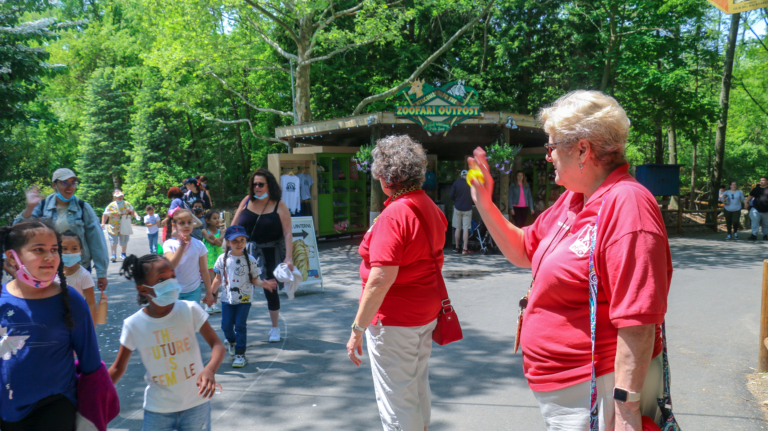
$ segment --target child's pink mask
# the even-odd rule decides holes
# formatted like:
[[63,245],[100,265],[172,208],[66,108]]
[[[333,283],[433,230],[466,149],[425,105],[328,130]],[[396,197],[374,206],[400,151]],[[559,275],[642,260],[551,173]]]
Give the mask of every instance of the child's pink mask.
[[23,283],[30,286],[37,288],[44,288],[48,287],[52,283],[56,276],[55,272],[50,278],[50,280],[41,280],[35,277],[27,270],[26,266],[22,263],[17,254],[14,250],[10,250],[20,268],[16,270],[16,278]]

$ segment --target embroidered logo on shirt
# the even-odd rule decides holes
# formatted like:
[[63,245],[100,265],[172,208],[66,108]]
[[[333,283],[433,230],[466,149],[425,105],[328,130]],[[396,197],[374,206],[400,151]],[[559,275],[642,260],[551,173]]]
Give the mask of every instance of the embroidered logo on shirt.
[[592,232],[594,229],[594,225],[585,225],[579,232],[576,239],[573,244],[568,248],[578,256],[578,257],[582,257],[588,253],[590,249],[590,244]]

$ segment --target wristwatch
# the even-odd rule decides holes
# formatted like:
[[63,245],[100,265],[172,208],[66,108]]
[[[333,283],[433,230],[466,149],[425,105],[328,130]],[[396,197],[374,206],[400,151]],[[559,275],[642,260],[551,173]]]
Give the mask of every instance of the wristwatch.
[[360,326],[355,322],[353,322],[351,326],[352,329],[362,332],[365,332],[366,330],[367,329]]
[[615,400],[623,403],[630,402],[636,402],[641,400],[641,396],[640,392],[630,392],[624,389],[618,387],[614,387],[614,396],[613,396]]

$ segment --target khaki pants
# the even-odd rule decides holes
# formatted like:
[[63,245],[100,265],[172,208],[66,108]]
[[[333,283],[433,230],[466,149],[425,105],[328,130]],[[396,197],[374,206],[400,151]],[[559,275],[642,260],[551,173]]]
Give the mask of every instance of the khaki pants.
[[[589,427],[590,382],[586,381],[563,389],[547,392],[533,392],[539,404],[548,431],[587,431]],[[661,412],[657,403],[657,398],[662,396],[663,390],[663,372],[662,353],[651,360],[641,394],[641,414],[652,418],[658,423],[661,418]],[[600,431],[610,431],[614,430],[615,412],[615,402],[613,396],[613,391],[615,383],[615,372],[596,378]]]
[[366,333],[367,346],[372,372],[377,402],[384,431],[423,431],[424,427],[429,425],[431,416],[431,392],[428,379],[428,362],[432,348],[432,334],[437,322],[436,320],[426,325],[415,327],[384,326],[380,324],[368,326]]

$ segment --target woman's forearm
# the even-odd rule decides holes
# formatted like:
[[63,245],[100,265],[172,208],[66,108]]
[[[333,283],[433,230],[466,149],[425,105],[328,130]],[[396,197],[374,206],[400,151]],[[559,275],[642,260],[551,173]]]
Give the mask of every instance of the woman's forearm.
[[654,349],[655,331],[655,324],[632,326],[618,329],[617,348],[615,362],[615,385],[631,392],[641,392]]
[[355,319],[355,322],[362,327],[367,327],[378,311],[388,291],[396,279],[400,267],[373,267],[365,287]]
[[503,254],[512,264],[522,268],[531,268],[531,263],[525,251],[525,243],[523,230],[517,227],[504,217],[497,207],[491,203],[488,204],[478,200],[476,204],[483,221]]
[[[655,325],[649,324],[622,328],[618,329],[617,348],[615,362],[615,386],[630,392],[641,392],[643,387],[653,352],[655,335]],[[623,402],[615,401],[615,431],[642,431],[642,415],[639,401],[631,402]]]

